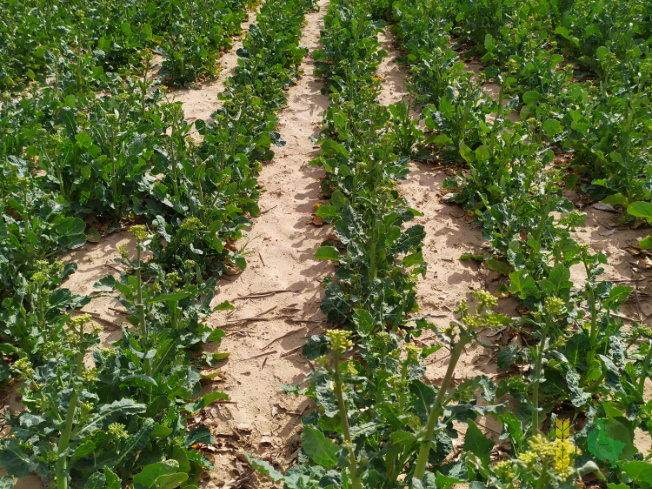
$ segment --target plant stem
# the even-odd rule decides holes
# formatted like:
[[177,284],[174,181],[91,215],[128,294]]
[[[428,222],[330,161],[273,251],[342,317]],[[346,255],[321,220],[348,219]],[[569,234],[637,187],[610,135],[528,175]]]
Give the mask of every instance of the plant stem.
[[648,376],[648,373],[650,369],[650,365],[652,361],[652,341],[648,341],[648,351],[643,362],[642,370],[639,383],[638,390],[641,396],[643,395],[645,382]]
[[537,355],[535,365],[535,377],[533,389],[532,403],[534,408],[532,415],[532,437],[538,433],[539,421],[539,386],[541,373],[543,362],[543,356],[549,328],[547,323],[543,330],[542,337],[539,345],[537,349]]
[[[58,489],[67,489],[68,485],[68,477],[66,473],[68,466],[68,456],[61,456],[68,449],[72,433],[72,427],[79,397],[79,392],[75,385],[75,381],[82,375],[84,352],[82,351],[76,354],[76,367],[74,376],[72,380],[72,391],[66,416],[64,428],[61,434],[57,449],[58,459],[56,465],[57,468],[56,479]],[[79,334],[82,340],[83,345],[83,324],[80,324],[80,329]]]
[[[139,320],[140,332],[143,342],[142,348],[145,350],[149,349],[148,334],[145,315],[145,307],[142,290],[142,282],[141,267],[142,269],[140,243],[137,243],[136,247],[137,251],[136,259],[137,265],[136,269],[137,287],[137,305],[139,313]],[[145,361],[145,369],[146,373],[150,378],[152,375],[152,360],[148,358]],[[148,397],[151,397],[151,384],[148,384],[147,391]]]
[[466,337],[461,337],[459,341],[455,345],[451,353],[451,358],[446,373],[439,391],[429,415],[423,440],[421,442],[413,479],[421,480],[423,477],[429,454],[432,439],[436,422],[443,412],[444,401],[454,373],[457,364],[466,344],[471,340]]
[[354,489],[363,489],[362,483],[358,476],[357,463],[352,441],[345,402],[343,396],[343,388],[339,370],[339,355],[336,353],[334,360],[334,392],[337,398],[340,415],[344,433],[345,441],[347,445],[351,481]]

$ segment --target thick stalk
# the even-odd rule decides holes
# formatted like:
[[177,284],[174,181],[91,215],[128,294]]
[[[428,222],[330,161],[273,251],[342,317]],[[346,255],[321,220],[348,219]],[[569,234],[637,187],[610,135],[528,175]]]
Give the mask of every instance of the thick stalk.
[[[145,315],[145,307],[142,290],[141,261],[141,257],[140,242],[137,245],[137,258],[136,256],[137,264],[136,272],[137,282],[137,305],[139,313],[139,320],[140,332],[143,342],[142,346],[144,350],[149,350],[148,334]],[[145,370],[147,376],[152,377],[152,360],[148,357],[145,361]],[[152,386],[148,383],[147,392],[148,397],[151,397]]]
[[645,382],[648,376],[648,372],[649,372],[652,360],[652,341],[648,341],[648,351],[644,360],[643,363],[640,381],[639,380],[638,390],[641,396],[643,395]]
[[349,453],[349,469],[351,473],[351,482],[353,485],[353,489],[362,489],[362,483],[358,476],[358,463],[355,457],[355,453],[353,450],[353,440],[351,437],[351,430],[349,426],[349,420],[346,409],[346,405],[342,391],[342,378],[340,375],[340,355],[335,352],[334,359],[334,364],[333,375],[335,383],[335,397],[337,397],[337,405],[340,411],[340,418],[342,422],[342,429],[344,432],[344,437]]
[[[66,473],[68,466],[68,456],[63,455],[68,448],[73,430],[73,424],[79,398],[79,392],[75,384],[76,380],[82,375],[84,352],[78,352],[76,356],[76,367],[74,376],[71,383],[72,387],[72,391],[66,416],[64,428],[61,434],[57,449],[58,459],[56,465],[57,468],[56,479],[58,489],[67,489],[68,485],[68,477]],[[81,324],[79,333],[83,338],[83,324]]]
[[545,326],[537,352],[537,356],[535,364],[535,377],[533,389],[532,403],[534,408],[532,415],[532,437],[538,433],[539,421],[539,386],[541,373],[543,362],[543,356],[548,333],[548,325]]
[[362,483],[358,476],[357,462],[353,447],[352,439],[349,426],[346,405],[343,396],[342,382],[339,371],[339,358],[335,357],[334,379],[335,383],[334,392],[337,398],[340,415],[342,423],[345,440],[349,454],[349,465],[351,480],[354,489],[363,489]]
[[456,366],[463,351],[465,346],[470,340],[466,338],[460,338],[459,342],[455,345],[451,353],[451,358],[443,381],[428,418],[424,438],[421,442],[413,479],[422,480],[430,451],[430,447],[437,420],[443,412],[445,398],[454,374]]

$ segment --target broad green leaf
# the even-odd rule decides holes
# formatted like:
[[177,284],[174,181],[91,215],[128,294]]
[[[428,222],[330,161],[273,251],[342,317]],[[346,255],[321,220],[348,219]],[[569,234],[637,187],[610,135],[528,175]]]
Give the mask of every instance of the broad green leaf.
[[340,214],[338,210],[332,205],[325,204],[320,206],[315,213],[316,216],[322,218],[328,222],[334,218],[337,218]]
[[96,472],[90,476],[86,482],[83,487],[83,489],[105,489],[106,485],[106,475],[101,472]]
[[324,355],[328,352],[328,345],[329,341],[327,337],[322,335],[312,335],[304,345],[302,349],[302,353],[307,359],[312,360]]
[[349,200],[344,194],[341,190],[337,189],[332,193],[330,200],[330,204],[338,210],[350,204]]
[[514,268],[508,263],[492,258],[486,261],[486,263],[488,268],[500,274],[504,275],[508,275]]
[[491,156],[489,149],[486,145],[482,145],[475,149],[475,156],[477,160],[483,162],[489,160]]
[[188,473],[177,472],[172,474],[164,475],[161,476],[156,480],[155,485],[156,489],[175,489],[181,486],[183,482],[187,481],[189,477]]
[[146,418],[143,423],[139,431],[128,439],[124,446],[120,446],[119,455],[117,460],[115,466],[119,466],[123,461],[128,460],[132,457],[136,457],[137,453],[146,446],[155,427],[155,422],[150,418]]
[[600,201],[601,203],[606,204],[618,205],[627,206],[627,205],[629,201],[622,193],[616,193],[611,195]]
[[627,463],[622,464],[621,467],[624,473],[635,481],[639,482],[643,482],[649,484],[652,482],[652,464],[642,461],[632,461]]
[[645,249],[652,249],[652,235],[645,238],[643,240],[639,241],[639,244],[640,248]]
[[559,121],[555,119],[547,119],[543,124],[543,130],[546,136],[551,137],[555,136],[563,131],[563,127]]
[[121,489],[122,485],[121,480],[118,476],[107,467],[104,469],[106,484],[106,489]]
[[362,338],[369,336],[374,329],[374,321],[372,315],[368,311],[363,309],[358,309],[360,310],[356,310],[353,316],[353,321],[356,327],[356,331]]
[[627,207],[627,212],[631,215],[637,217],[645,218],[648,222],[652,223],[652,203],[648,202],[634,202]]
[[403,258],[403,267],[408,268],[415,265],[420,265],[424,260],[423,255],[421,251],[414,253]]
[[419,379],[416,379],[410,382],[409,387],[415,414],[420,418],[421,422],[425,425],[429,414],[436,397],[435,391],[429,386],[425,384]]
[[118,417],[127,416],[144,412],[147,407],[145,404],[140,404],[127,397],[109,404],[102,405],[98,413],[89,420],[79,431],[77,436],[81,438],[89,436],[98,429],[102,429]]
[[455,484],[460,484],[465,482],[455,477],[451,477],[442,474],[438,471],[435,478],[436,486],[439,489],[446,489],[453,486]]
[[512,282],[509,286],[510,293],[518,295],[520,299],[524,299],[529,295],[538,295],[538,290],[535,282],[526,269],[522,269],[508,275]]
[[494,442],[487,438],[472,420],[468,420],[468,428],[465,437],[464,450],[473,453],[482,461],[484,466],[489,466],[490,462],[490,453],[494,446]]
[[526,91],[523,95],[523,102],[528,105],[531,104],[535,103],[539,100],[541,96],[539,92],[534,90],[530,90],[532,91]]
[[176,473],[179,467],[179,463],[175,460],[168,460],[166,461],[154,463],[147,466],[138,474],[132,478],[136,487],[140,486],[148,489],[154,487],[158,478],[162,476],[168,475]]
[[13,438],[6,438],[0,442],[0,466],[6,470],[9,474],[15,477],[20,478],[26,477],[29,473],[35,471],[38,465],[36,457],[31,457],[25,453],[17,439]]
[[305,426],[302,436],[302,443],[303,449],[310,458],[314,462],[327,468],[331,468],[337,465],[339,446],[328,439],[327,439],[323,433],[317,429],[310,426]]
[[623,442],[610,438],[606,433],[603,420],[599,419],[596,422],[596,426],[588,433],[588,449],[597,459],[610,463],[612,467],[615,467],[619,457],[625,446]]
[[315,258],[317,259],[326,260],[339,261],[340,256],[338,251],[336,248],[329,246],[322,246],[315,252]]
[[608,54],[609,54],[609,49],[604,46],[599,46],[596,51],[596,58],[599,60],[605,60]]

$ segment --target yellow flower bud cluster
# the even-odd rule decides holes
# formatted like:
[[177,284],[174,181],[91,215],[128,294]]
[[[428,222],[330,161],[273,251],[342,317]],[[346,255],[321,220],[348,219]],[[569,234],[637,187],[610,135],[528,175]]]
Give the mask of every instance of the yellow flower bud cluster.
[[352,332],[343,330],[328,330],[327,335],[330,339],[330,346],[333,351],[338,352],[343,352],[352,347],[353,343],[349,338]]

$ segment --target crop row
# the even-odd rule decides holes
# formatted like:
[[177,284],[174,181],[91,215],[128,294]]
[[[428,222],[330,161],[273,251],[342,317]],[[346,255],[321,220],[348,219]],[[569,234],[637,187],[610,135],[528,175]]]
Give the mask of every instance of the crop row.
[[[514,487],[511,478],[519,479],[523,487],[564,487],[570,475],[578,476],[588,470],[593,460],[599,463],[610,486],[647,487],[646,471],[651,470],[633,444],[635,428],[650,431],[650,404],[643,401],[644,383],[650,376],[652,330],[640,324],[626,325],[615,314],[630,294],[632,288],[601,280],[607,260],[602,252],[595,253],[572,238],[571,232],[583,224],[586,216],[573,209],[572,203],[563,197],[560,184],[564,173],[554,166],[554,149],[567,144],[572,132],[563,129],[562,122],[546,113],[533,111],[529,101],[564,97],[573,90],[590,90],[590,84],[565,90],[566,71],[553,69],[562,58],[548,51],[542,39],[549,30],[527,21],[528,17],[496,27],[505,43],[535,39],[539,43],[531,58],[519,58],[526,66],[544,62],[549,71],[519,71],[510,80],[509,63],[517,60],[514,53],[502,70],[486,68],[501,85],[501,96],[497,103],[487,99],[458,60],[450,46],[452,22],[447,20],[453,6],[422,2],[394,2],[392,12],[397,32],[413,69],[413,90],[432,104],[423,109],[426,126],[433,132],[426,141],[439,147],[443,161],[455,161],[459,156],[468,164],[469,170],[448,181],[449,200],[463,204],[482,227],[490,254],[480,257],[489,267],[510,280],[496,292],[520,298],[530,312],[511,325],[528,339],[525,346],[509,345],[498,356],[498,365],[507,371],[514,365],[529,365],[530,374],[526,379],[519,375],[498,384],[497,395],[508,393],[518,401],[518,411],[498,416],[513,447],[513,459],[506,464],[490,465],[487,460],[475,460],[480,474],[493,487]],[[522,454],[534,449],[544,422],[558,417],[572,420],[575,431],[569,438],[580,450],[572,472],[554,472],[542,456],[523,464]],[[505,116],[521,103],[517,95],[504,107],[504,93],[526,81],[533,85],[521,96],[525,104],[520,113],[524,120],[514,123]],[[628,79],[616,75],[615,65],[604,75],[621,84],[619,96],[630,97],[621,88],[631,82],[648,83],[644,78]],[[625,171],[642,188],[646,185],[645,168],[622,166],[619,171]],[[462,15],[469,23],[490,19],[495,23],[502,17],[500,11]],[[570,282],[571,267],[581,267],[587,277],[579,283]],[[619,448],[608,454],[597,447],[608,440]],[[639,124],[650,124],[646,109],[639,113]],[[646,155],[648,141],[641,141],[636,148]],[[520,37],[513,32],[514,24],[523,31]],[[485,121],[488,114],[496,116],[493,124]],[[546,74],[558,81],[550,87]],[[491,35],[487,32],[486,45],[492,45]],[[601,124],[594,131],[610,131]],[[454,2],[454,6],[463,12],[466,7]],[[649,194],[638,194],[638,198],[649,199]]]
[[[394,3],[396,30],[400,37],[410,37],[406,50],[415,77],[412,88],[422,102],[434,104],[426,110],[428,127],[443,136],[429,141],[433,145],[425,158],[437,157],[447,161],[466,161],[470,150],[477,150],[490,128],[484,121],[485,114],[497,111],[460,62],[455,46],[468,48],[467,55],[479,56],[486,65],[481,80],[492,80],[500,86],[500,101],[510,110],[519,109],[521,118],[527,120],[536,134],[554,143],[556,151],[572,155],[566,188],[579,188],[597,201],[629,207],[628,221],[643,217],[652,222],[652,132],[652,107],[648,93],[652,87],[652,11],[648,2],[621,2],[615,5],[599,0],[579,0],[571,2],[520,2],[485,1],[469,3],[452,0],[435,7],[429,5],[418,22],[403,21],[413,13],[401,3]],[[450,195],[451,199],[459,202],[466,197]],[[650,248],[652,240],[648,239],[641,245]],[[450,188],[457,189],[455,182],[449,182]],[[432,35],[424,39],[423,31]]]
[[159,3],[141,0],[124,0],[116,2],[68,0],[54,3],[41,0],[18,1],[13,0],[0,4],[0,90],[18,90],[31,81],[45,82],[50,78],[58,78],[71,73],[70,83],[102,85],[115,80],[117,75],[132,74],[146,69],[153,51],[162,55],[161,78],[166,85],[185,85],[201,78],[212,77],[217,73],[216,61],[223,51],[231,48],[231,38],[240,33],[241,24],[247,17],[246,11],[254,3],[240,0],[214,0],[170,1]]
[[[249,224],[248,215],[258,215],[256,177],[262,161],[272,158],[271,144],[280,144],[274,112],[285,103],[284,88],[292,83],[305,50],[297,46],[305,12],[314,5],[307,0],[268,0],[244,41],[235,75],[228,82],[213,123],[195,122],[204,142],[198,144],[187,137],[193,126],[185,122],[180,104],[161,103],[161,95],[140,78],[130,78],[101,94],[72,88],[58,82],[19,100],[5,98],[0,115],[2,125],[0,253],[3,298],[1,313],[2,381],[18,375],[24,411],[9,418],[11,436],[0,441],[0,463],[14,478],[34,472],[45,480],[55,480],[57,487],[117,488],[130,479],[135,487],[192,487],[211,464],[196,448],[213,441],[207,429],[194,423],[192,416],[213,401],[227,398],[218,391],[199,397],[201,376],[197,368],[225,357],[224,353],[198,355],[207,342],[218,343],[225,333],[207,326],[203,320],[216,308],[210,306],[217,277],[245,268],[244,257],[231,245]],[[83,244],[89,215],[109,224],[125,217],[147,223],[131,226],[136,250],[118,249],[125,270],[118,279],[108,276],[96,284],[97,291],[115,292],[128,313],[121,339],[108,348],[97,348],[99,328],[88,315],[70,315],[73,310],[91,301],[60,286],[77,266],[53,260],[59,254]],[[232,308],[226,301],[217,308]]]
[[[498,70],[487,70],[502,88],[498,102],[489,100],[450,47],[452,23],[446,19],[468,5],[423,1],[410,2],[353,2],[339,0],[331,2],[321,39],[324,49],[315,52],[316,72],[325,78],[331,102],[325,113],[320,156],[313,162],[327,171],[321,188],[330,201],[317,209],[316,215],[333,225],[334,238],[317,249],[316,258],[337,262],[336,275],[326,278],[322,310],[338,329],[310,339],[303,353],[317,364],[307,389],[286,389],[315,399],[319,409],[304,418],[303,461],[282,475],[269,464],[252,458],[252,466],[289,488],[326,487],[358,488],[445,487],[468,481],[471,488],[574,488],[576,480],[590,476],[611,488],[649,487],[650,466],[634,446],[634,430],[650,431],[651,405],[643,400],[644,385],[651,372],[652,330],[636,323],[626,326],[616,314],[632,290],[600,279],[607,257],[574,240],[572,234],[586,219],[563,197],[559,184],[564,174],[553,165],[563,130],[549,114],[538,119],[525,105],[522,121],[512,122],[506,115],[520,104],[518,80],[544,84],[528,88],[527,100],[546,84],[541,73],[526,70],[513,80]],[[416,315],[415,284],[426,268],[422,255],[423,227],[405,225],[417,214],[396,192],[396,181],[405,177],[414,142],[425,148],[415,156],[431,158],[434,150],[443,161],[465,162],[470,169],[447,182],[450,200],[464,205],[482,226],[489,253],[474,257],[510,280],[494,293],[474,292],[475,311],[462,301],[449,328],[439,331]],[[405,101],[385,108],[377,102],[380,80],[373,75],[383,55],[376,35],[383,27],[382,17],[391,20],[412,68],[411,90],[418,102],[428,103],[422,113],[428,133],[424,136],[411,118]],[[497,364],[510,375],[496,384],[483,375],[451,387],[455,366],[467,344],[480,343],[482,329],[506,326],[521,335],[525,345],[511,344],[500,351]],[[480,415],[496,416],[504,428],[500,438],[509,440],[512,450],[498,462],[489,457],[494,446],[473,421]],[[424,358],[444,345],[451,351],[446,375],[438,388],[423,383]],[[508,318],[493,311],[500,297],[510,295],[523,301],[529,312],[522,318]],[[566,71],[554,69],[559,60],[542,47],[526,64],[539,60],[552,78],[565,76]],[[425,329],[435,329],[441,344],[421,349],[412,340]],[[464,447],[456,460],[451,460],[452,440],[458,435],[454,421],[465,424]],[[646,167],[626,168],[636,188],[646,188]],[[572,267],[582,267],[587,278],[575,285],[570,279]],[[641,140],[636,149],[645,155],[647,142]],[[542,93],[560,94],[563,84]],[[494,19],[491,4],[484,17]],[[507,396],[512,404],[497,402]]]
[[[330,322],[341,328],[311,338],[304,348],[304,355],[314,360],[317,368],[309,377],[309,388],[288,390],[314,398],[319,409],[304,418],[303,447],[306,461],[281,474],[266,462],[251,460],[254,466],[289,488],[336,487],[348,488],[447,487],[468,477],[464,464],[445,464],[457,435],[452,421],[468,422],[467,446],[483,458],[489,454],[471,446],[488,442],[472,420],[494,410],[494,385],[484,375],[464,382],[451,389],[454,367],[468,341],[475,336],[477,322],[503,323],[510,320],[491,311],[496,301],[487,293],[476,293],[477,305],[473,316],[463,307],[451,328],[439,334],[443,344],[421,349],[412,339],[433,326],[413,315],[419,311],[415,300],[417,279],[427,271],[422,252],[424,227],[407,224],[418,214],[398,194],[396,182],[408,173],[406,153],[418,133],[404,102],[386,108],[377,101],[381,80],[373,75],[385,52],[379,49],[378,35],[385,23],[371,19],[369,2],[331,1],[321,39],[324,49],[315,52],[316,72],[324,77],[330,94],[330,104],[324,115],[320,155],[313,163],[324,167],[327,175],[321,186],[330,203],[319,206],[316,215],[332,224],[335,239],[325,243],[316,251],[316,258],[337,262],[337,272],[325,280],[325,296],[320,306]],[[448,346],[453,354],[445,380],[439,388],[424,384],[425,358],[444,345]],[[480,407],[474,394],[479,387],[490,406]]]

